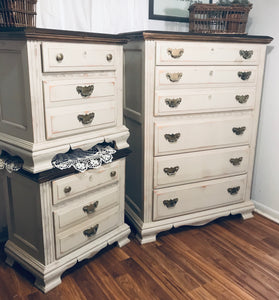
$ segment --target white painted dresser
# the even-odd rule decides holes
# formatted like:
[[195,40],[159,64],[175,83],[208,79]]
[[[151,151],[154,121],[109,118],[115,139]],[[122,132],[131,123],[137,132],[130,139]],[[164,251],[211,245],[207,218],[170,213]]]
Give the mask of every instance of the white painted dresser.
[[131,41],[124,47],[125,69],[125,95],[124,110],[126,126],[130,129],[131,135],[129,141],[133,154],[127,159],[126,182],[126,213],[130,222],[137,228],[139,240],[143,243],[154,241],[158,232],[184,225],[202,225],[221,216],[240,213],[244,219],[251,217],[254,206],[250,199],[250,195],[259,112],[266,50],[266,46],[273,38],[258,36],[195,35],[191,34],[146,31],[127,34]]
[[[108,245],[117,242],[119,246],[125,245],[129,240],[130,227],[124,223],[124,198],[125,160],[129,151],[127,141],[130,132],[123,124],[123,44],[126,40],[116,36],[88,33],[70,32],[40,29],[19,29],[0,33],[0,105],[1,109],[0,126],[0,149],[14,156],[20,156],[24,162],[22,170],[10,173],[1,171],[2,202],[5,197],[9,238],[5,246],[8,264],[13,265],[14,261],[18,262],[36,277],[35,285],[45,293],[61,283],[61,274],[67,269],[83,259],[91,257]],[[52,160],[56,154],[79,149],[86,151],[96,145],[104,142],[114,147],[113,161],[80,173],[71,168],[60,170],[53,168]]]

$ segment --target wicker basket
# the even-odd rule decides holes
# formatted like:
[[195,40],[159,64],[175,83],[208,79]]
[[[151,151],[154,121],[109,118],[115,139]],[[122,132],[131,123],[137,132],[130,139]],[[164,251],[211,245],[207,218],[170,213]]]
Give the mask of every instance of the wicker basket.
[[248,18],[248,14],[252,7],[252,3],[248,6],[233,5],[229,6],[223,6],[215,4],[201,4],[197,3],[189,7],[189,32],[200,33],[227,34],[245,34],[245,30]]
[[35,27],[36,6],[37,0],[0,0],[0,27]]

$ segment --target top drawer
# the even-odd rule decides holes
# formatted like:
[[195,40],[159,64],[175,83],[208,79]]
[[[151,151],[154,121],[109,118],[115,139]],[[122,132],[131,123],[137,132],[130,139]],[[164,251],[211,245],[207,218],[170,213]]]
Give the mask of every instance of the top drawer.
[[110,45],[101,45],[62,43],[42,42],[42,49],[43,72],[80,71],[103,70],[114,70],[117,63],[117,49],[122,46]]
[[260,45],[242,44],[207,43],[203,42],[175,42],[157,42],[156,47],[156,65],[213,65],[237,65],[241,64],[246,65],[256,65],[259,63]]

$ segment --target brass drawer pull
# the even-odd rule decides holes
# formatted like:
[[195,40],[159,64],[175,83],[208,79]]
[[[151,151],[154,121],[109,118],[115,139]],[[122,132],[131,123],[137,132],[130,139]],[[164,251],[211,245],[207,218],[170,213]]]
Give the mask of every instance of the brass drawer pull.
[[116,175],[116,171],[112,171],[110,174],[111,177],[115,177]]
[[92,123],[92,122],[94,118],[95,114],[93,111],[92,113],[81,115],[81,114],[77,116],[78,120],[81,122],[83,123],[81,124],[88,124]]
[[109,60],[109,62],[112,61],[113,56],[111,55],[113,54],[107,54],[106,58],[108,62]]
[[242,135],[246,129],[246,127],[244,126],[242,127],[233,127],[232,129],[233,133],[235,133],[237,135]]
[[66,186],[64,189],[64,193],[66,194],[71,192],[71,187],[70,186]]
[[177,106],[180,104],[182,100],[182,98],[175,98],[171,99],[167,98],[165,100],[166,105],[167,105],[171,108],[179,107]]
[[176,133],[174,134],[165,134],[164,136],[167,141],[171,143],[177,142],[177,141],[180,137],[180,133]]
[[57,62],[62,62],[63,58],[64,60],[64,55],[62,53],[58,53],[60,54],[57,54],[56,58]]
[[249,59],[251,58],[253,54],[253,50],[240,50],[239,52],[240,56],[244,58],[245,59]]
[[92,93],[94,89],[94,85],[91,85],[87,86],[78,86],[76,87],[77,93],[81,95],[83,97],[89,97]]
[[236,186],[236,187],[229,188],[227,189],[228,193],[232,194],[230,195],[235,195],[239,192],[240,188],[240,186]]
[[181,79],[183,74],[180,72],[176,72],[178,73],[168,73],[166,74],[166,78],[170,80],[172,82],[177,82]]
[[233,166],[237,166],[240,165],[240,164],[243,159],[243,157],[238,157],[240,158],[232,158],[231,157],[230,162]]
[[99,203],[98,201],[95,202],[89,205],[87,205],[83,207],[83,211],[87,213],[87,214],[91,214],[94,213]]
[[249,95],[236,95],[235,98],[240,104],[243,104],[247,102],[249,98]]
[[169,48],[168,47],[167,52],[171,57],[177,59],[175,58],[180,58],[183,54],[184,53],[184,49],[183,48],[177,49],[172,48]]
[[98,224],[93,227],[91,227],[83,231],[83,234],[88,237],[90,237],[96,234],[99,226],[99,224]]
[[243,80],[244,81],[249,79],[252,73],[251,71],[246,71],[248,72],[238,72],[238,77],[242,79],[240,80]]
[[175,207],[176,203],[177,205],[178,199],[179,198],[173,198],[175,199],[164,200],[163,203],[167,208]]
[[167,167],[162,170],[169,176],[172,176],[176,174],[179,169],[179,166],[174,166],[176,167],[169,167],[169,168]]

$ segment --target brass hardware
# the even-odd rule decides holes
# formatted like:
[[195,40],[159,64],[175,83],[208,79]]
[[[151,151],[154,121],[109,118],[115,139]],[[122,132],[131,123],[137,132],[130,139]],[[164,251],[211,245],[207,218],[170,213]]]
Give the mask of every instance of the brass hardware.
[[242,135],[246,129],[246,127],[244,126],[242,127],[233,127],[232,129],[233,133],[235,133],[237,135]]
[[62,53],[58,53],[60,54],[57,54],[56,58],[57,62],[60,62],[64,59],[64,55]]
[[238,77],[242,79],[244,81],[249,79],[252,73],[251,71],[246,71],[248,72],[238,72]]
[[162,170],[169,176],[172,176],[176,174],[179,169],[179,166],[174,166],[176,167],[171,167],[169,168],[167,167]]
[[251,58],[253,54],[253,50],[240,50],[239,52],[240,56],[244,58],[245,59],[249,59]]
[[83,234],[88,237],[90,237],[96,234],[99,226],[99,224],[98,224],[93,227],[91,227],[83,231]]
[[110,62],[111,61],[113,57],[112,54],[107,54],[106,58],[108,62],[109,61]]
[[240,158],[232,158],[230,159],[230,163],[235,166],[241,165],[240,164],[243,159],[243,157],[238,157]]
[[167,79],[168,79],[172,82],[177,82],[181,79],[183,74],[180,72],[176,72],[178,73],[167,73],[166,75]]
[[171,57],[177,59],[175,58],[180,58],[183,54],[184,53],[184,49],[183,48],[177,49],[169,48],[168,47],[167,52]]
[[235,195],[239,192],[240,188],[240,186],[236,186],[236,187],[229,188],[227,189],[228,193],[232,194],[230,195]]
[[167,141],[171,143],[177,142],[177,141],[180,137],[180,133],[176,133],[174,134],[165,134],[164,136]]
[[71,192],[71,187],[70,186],[66,186],[64,189],[64,193],[66,193],[66,194]]
[[78,120],[81,122],[83,123],[81,124],[89,124],[93,121],[95,114],[93,111],[92,113],[81,115],[81,114],[77,116]]
[[167,208],[169,208],[173,207],[177,204],[178,200],[178,198],[173,198],[175,199],[164,200],[163,203]]
[[83,97],[89,97],[92,93],[94,89],[94,85],[91,85],[87,86],[78,86],[76,87],[77,93],[81,95]]
[[242,104],[246,103],[249,98],[249,95],[236,95],[235,98],[240,104]]
[[176,107],[181,103],[182,99],[183,98],[177,98],[171,99],[167,98],[166,100],[165,98],[165,102],[170,108],[174,108]]
[[110,174],[111,177],[115,177],[116,175],[116,171],[112,171]]
[[99,202],[97,201],[89,205],[83,207],[83,211],[87,213],[87,214],[91,214],[95,212],[95,210],[97,207]]

